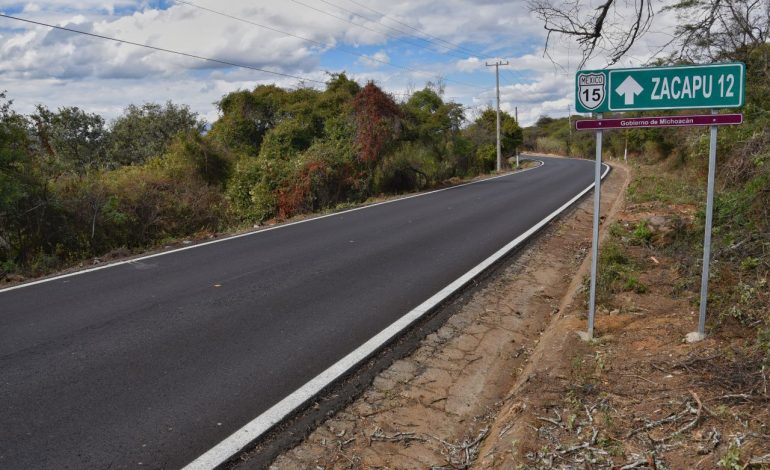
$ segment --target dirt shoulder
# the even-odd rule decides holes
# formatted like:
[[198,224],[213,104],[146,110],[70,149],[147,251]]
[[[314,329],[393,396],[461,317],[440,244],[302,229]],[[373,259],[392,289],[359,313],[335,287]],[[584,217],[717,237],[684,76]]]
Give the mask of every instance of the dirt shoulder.
[[[496,419],[500,412],[510,410],[511,390],[526,374],[533,355],[539,359],[543,333],[565,306],[564,296],[572,297],[581,284],[579,275],[590,247],[592,199],[587,197],[567,216],[557,222],[524,250],[490,282],[471,296],[470,300],[437,331],[424,339],[413,353],[396,362],[379,374],[361,396],[328,419],[297,446],[279,456],[271,466],[277,469],[336,468],[464,468],[476,460],[485,441],[499,434]],[[603,189],[603,214],[608,215],[617,204],[627,183],[627,171],[617,167],[609,176]],[[249,462],[245,459],[241,467],[248,468]]]
[[[696,263],[687,267],[675,253],[677,244],[687,244],[690,260],[694,241],[681,239],[683,231],[677,228],[693,222],[697,208],[684,204],[662,204],[658,202],[626,205],[606,232],[600,266],[601,299],[596,326],[597,340],[587,344],[574,334],[584,327],[585,295],[577,296],[549,327],[499,413],[481,449],[474,468],[649,468],[653,469],[770,468],[770,403],[768,371],[755,347],[755,333],[734,322],[720,323],[713,317],[708,338],[692,345],[684,341],[686,334],[697,328],[699,271]],[[633,173],[646,172],[655,177],[660,168],[636,168]],[[636,191],[644,183],[634,180]]]

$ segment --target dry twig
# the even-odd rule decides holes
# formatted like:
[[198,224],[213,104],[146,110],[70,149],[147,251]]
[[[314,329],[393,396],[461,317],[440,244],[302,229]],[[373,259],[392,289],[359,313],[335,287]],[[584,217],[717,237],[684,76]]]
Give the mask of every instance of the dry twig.
[[418,436],[413,432],[397,432],[389,436],[385,434],[381,428],[377,427],[374,432],[370,436],[370,440],[375,441],[398,442],[407,443],[411,441],[419,441],[423,442],[427,439]]
[[543,417],[537,417],[537,419],[542,421],[550,423],[555,425],[558,427],[563,428],[563,426],[561,423],[549,418]]
[[640,459],[633,462],[631,462],[619,468],[621,469],[618,470],[630,470],[647,466],[648,462],[647,463],[647,459]]
[[763,465],[770,464],[770,454],[769,454],[759,457],[752,458],[749,463],[749,465]]

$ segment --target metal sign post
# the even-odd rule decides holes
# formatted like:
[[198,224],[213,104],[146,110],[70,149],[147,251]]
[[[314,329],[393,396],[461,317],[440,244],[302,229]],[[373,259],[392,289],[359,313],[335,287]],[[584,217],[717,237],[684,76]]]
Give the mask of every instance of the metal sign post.
[[[745,100],[745,65],[741,63],[646,68],[601,70],[581,70],[577,72],[575,84],[576,112],[596,112],[596,119],[576,121],[576,130],[596,130],[595,190],[588,328],[584,338],[591,340],[594,335],[597,271],[599,239],[602,139],[604,129],[621,129],[655,127],[710,126],[709,164],[703,261],[700,297],[698,331],[687,335],[687,341],[697,341],[705,338],[705,329],[710,265],[716,159],[717,131],[719,125],[741,124],[744,117],[740,114],[718,114],[717,109],[741,107]],[[651,110],[690,109],[700,109],[711,108],[711,115],[693,115],[602,119],[602,113],[613,111],[617,112]],[[625,149],[624,160],[628,157]]]
[[[709,279],[713,213],[713,206],[715,179],[716,161],[717,132],[718,126],[713,124],[710,129],[709,164],[707,186],[707,198],[704,243],[702,274],[699,307],[699,318],[698,331],[693,334],[688,334],[688,340],[693,341],[702,340],[705,336],[706,311],[708,296],[708,283]],[[712,114],[716,114],[716,110],[712,110]]]
[[[602,148],[603,131],[599,129],[596,133],[596,148],[595,171],[594,194],[593,228],[591,273],[587,339],[593,339],[595,311],[597,270],[599,243],[599,229],[600,215]],[[602,116],[600,112],[596,117],[601,120]]]

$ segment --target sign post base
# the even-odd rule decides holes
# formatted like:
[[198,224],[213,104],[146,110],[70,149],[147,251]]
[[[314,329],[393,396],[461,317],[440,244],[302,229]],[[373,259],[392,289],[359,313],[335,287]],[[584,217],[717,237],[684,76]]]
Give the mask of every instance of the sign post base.
[[685,337],[685,341],[688,343],[693,343],[701,341],[705,339],[705,335],[699,332],[689,332]]

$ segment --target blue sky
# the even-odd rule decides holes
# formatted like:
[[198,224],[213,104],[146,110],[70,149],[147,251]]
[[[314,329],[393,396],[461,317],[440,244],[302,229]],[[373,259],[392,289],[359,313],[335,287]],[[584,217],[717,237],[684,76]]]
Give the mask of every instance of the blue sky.
[[[189,0],[197,5],[317,41],[312,43],[171,0],[134,1],[112,0],[55,0],[23,2],[0,0],[0,10],[7,14],[302,77],[324,81],[330,72],[345,71],[361,83],[372,80],[398,98],[404,93],[421,88],[429,81],[443,81],[446,98],[466,105],[469,117],[494,103],[494,72],[485,62],[501,58],[511,63],[501,71],[501,107],[511,113],[517,106],[522,124],[531,124],[539,115],[564,116],[572,99],[572,82],[579,55],[575,46],[563,41],[550,51],[559,66],[542,55],[545,36],[541,22],[529,13],[526,2],[491,0],[400,1],[396,0]],[[19,112],[31,112],[38,103],[49,107],[76,106],[114,118],[130,103],[173,101],[186,104],[210,121],[217,119],[215,102],[228,92],[270,82],[286,87],[298,87],[298,80],[242,69],[227,67],[39,27],[0,18],[0,89],[5,89]],[[644,43],[633,57],[645,57]]]

